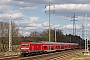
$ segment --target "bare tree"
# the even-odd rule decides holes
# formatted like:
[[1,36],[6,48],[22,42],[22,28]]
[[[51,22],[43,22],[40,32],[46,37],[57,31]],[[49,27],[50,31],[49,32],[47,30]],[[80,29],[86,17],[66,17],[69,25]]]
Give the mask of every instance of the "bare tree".
[[[1,42],[0,46],[2,50],[3,49],[7,50],[8,49],[9,37],[9,22],[0,22],[0,44]],[[19,28],[14,24],[16,23],[12,22],[12,33],[11,31],[12,35],[12,43],[15,44],[20,44],[19,41],[20,43],[20,39],[18,39],[18,38],[20,34],[19,33]]]

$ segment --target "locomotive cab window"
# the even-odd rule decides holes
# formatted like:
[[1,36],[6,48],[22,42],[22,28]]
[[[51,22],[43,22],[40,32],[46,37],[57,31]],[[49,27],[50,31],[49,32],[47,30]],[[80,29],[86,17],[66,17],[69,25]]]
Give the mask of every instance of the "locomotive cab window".
[[22,46],[29,46],[29,44],[22,44]]

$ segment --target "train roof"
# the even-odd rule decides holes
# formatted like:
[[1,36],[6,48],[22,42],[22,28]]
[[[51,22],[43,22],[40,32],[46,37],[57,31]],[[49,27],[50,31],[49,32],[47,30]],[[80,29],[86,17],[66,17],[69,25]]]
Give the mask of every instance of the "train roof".
[[78,43],[70,43],[58,42],[48,42],[44,41],[46,42],[40,41],[38,42],[23,42],[20,44],[27,44],[25,43],[30,44],[73,44],[78,45]]

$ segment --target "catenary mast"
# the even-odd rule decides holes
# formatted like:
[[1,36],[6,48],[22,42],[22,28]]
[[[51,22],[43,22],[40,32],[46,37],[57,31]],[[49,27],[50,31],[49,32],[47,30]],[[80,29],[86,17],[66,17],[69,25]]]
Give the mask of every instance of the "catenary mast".
[[11,22],[11,17],[10,15],[9,27],[9,51],[12,51],[12,26],[11,28],[12,24],[11,26],[12,20]]

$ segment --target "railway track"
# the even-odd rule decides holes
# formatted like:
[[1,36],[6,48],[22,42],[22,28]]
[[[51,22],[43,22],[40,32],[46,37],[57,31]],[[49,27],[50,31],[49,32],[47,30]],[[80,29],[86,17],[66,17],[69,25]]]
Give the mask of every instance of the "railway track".
[[74,50],[68,50],[56,52],[44,54],[31,56],[27,57],[25,57],[13,56],[11,57],[12,56],[8,57],[0,58],[0,60],[66,60],[71,58],[79,53],[80,53],[84,50],[80,49],[76,49]]
[[14,56],[4,56],[0,57],[0,60],[8,60],[16,58],[14,59],[19,58],[21,58],[17,55],[12,55]]

